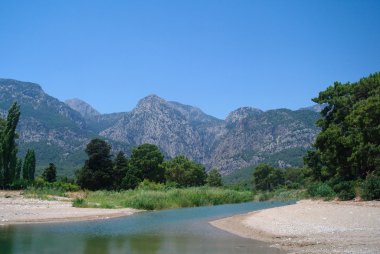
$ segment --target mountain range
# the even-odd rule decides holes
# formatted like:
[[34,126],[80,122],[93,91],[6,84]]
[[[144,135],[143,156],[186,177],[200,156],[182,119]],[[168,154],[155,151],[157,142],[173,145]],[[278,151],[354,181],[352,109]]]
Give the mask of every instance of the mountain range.
[[20,157],[29,148],[35,149],[39,168],[44,167],[50,162],[54,162],[58,167],[61,174],[72,175],[75,169],[81,166],[85,159],[84,148],[91,138],[98,137],[106,139],[112,146],[114,152],[121,150],[129,154],[132,148],[140,144],[149,143],[157,145],[162,151],[166,158],[172,158],[178,155],[183,155],[205,165],[207,169],[216,168],[220,170],[222,174],[227,175],[238,169],[255,165],[260,162],[267,161],[280,167],[295,166],[301,164],[303,154],[311,145],[319,130],[314,123],[319,117],[320,108],[315,106],[298,110],[280,109],[264,111],[250,107],[241,107],[231,112],[226,119],[222,120],[206,114],[198,108],[176,102],[168,101],[155,95],[150,95],[140,100],[135,108],[128,112],[101,114],[90,105],[78,99],[71,99],[63,102],[45,93],[41,87],[37,84],[9,79],[0,79],[0,116],[5,117],[8,109],[13,102],[17,101],[21,108],[21,116],[18,128],[19,137]]

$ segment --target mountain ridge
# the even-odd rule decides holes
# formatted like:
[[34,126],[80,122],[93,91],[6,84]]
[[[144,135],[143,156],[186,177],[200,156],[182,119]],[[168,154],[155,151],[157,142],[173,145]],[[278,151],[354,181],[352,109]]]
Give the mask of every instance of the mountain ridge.
[[[0,79],[0,98],[10,97],[0,104],[0,113],[4,115],[12,100],[20,101],[22,116],[20,123],[20,146],[26,147],[31,146],[36,142],[48,152],[48,147],[55,146],[56,155],[43,158],[42,162],[52,161],[64,162],[64,160],[73,161],[69,167],[78,167],[84,159],[84,147],[89,140],[94,137],[103,137],[111,142],[115,150],[123,150],[129,154],[131,147],[144,143],[151,143],[157,145],[163,152],[167,158],[182,154],[205,165],[209,169],[215,167],[221,170],[222,174],[228,174],[239,168],[251,166],[268,159],[272,155],[276,156],[292,149],[305,149],[309,148],[318,130],[314,123],[320,115],[312,110],[295,110],[281,109],[264,111],[251,107],[241,107],[233,111],[223,120],[216,118],[205,113],[199,108],[177,102],[168,101],[154,94],[149,95],[141,99],[131,111],[107,114],[101,114],[90,105],[79,99],[63,102],[46,94],[38,84],[6,79]],[[288,159],[276,161],[281,166],[293,166]],[[61,153],[66,155],[57,156]]]

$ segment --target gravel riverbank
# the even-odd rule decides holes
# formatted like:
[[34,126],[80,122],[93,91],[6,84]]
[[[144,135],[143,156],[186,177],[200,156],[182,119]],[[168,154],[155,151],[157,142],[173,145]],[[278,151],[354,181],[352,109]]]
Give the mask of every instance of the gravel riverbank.
[[84,220],[105,219],[116,217],[127,216],[137,212],[139,210],[129,208],[117,209],[85,208],[80,208],[72,207],[71,199],[64,198],[52,201],[29,198],[25,198],[19,191],[0,191],[0,225],[34,223],[51,222],[60,222]]
[[219,228],[243,237],[256,239],[272,243],[276,247],[282,248],[290,253],[380,253],[380,201],[364,202],[343,202],[333,201],[329,202],[304,200],[294,205],[269,209],[231,217],[211,222],[211,224]]

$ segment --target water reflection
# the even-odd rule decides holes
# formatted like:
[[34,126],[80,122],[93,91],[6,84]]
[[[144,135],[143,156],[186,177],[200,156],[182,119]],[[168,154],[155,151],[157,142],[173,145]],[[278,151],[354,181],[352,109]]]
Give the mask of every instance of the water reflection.
[[211,220],[239,213],[282,205],[279,203],[267,203],[253,203],[221,206],[170,210],[158,212],[148,212],[124,218],[113,219],[104,221],[80,222],[50,224],[6,226],[0,228],[0,253],[55,253],[116,254],[120,253],[145,254],[186,254],[201,253],[216,254],[231,253],[242,254],[249,253],[272,254],[281,252],[273,248],[269,248],[267,244],[247,239],[241,238],[219,230],[206,223]]

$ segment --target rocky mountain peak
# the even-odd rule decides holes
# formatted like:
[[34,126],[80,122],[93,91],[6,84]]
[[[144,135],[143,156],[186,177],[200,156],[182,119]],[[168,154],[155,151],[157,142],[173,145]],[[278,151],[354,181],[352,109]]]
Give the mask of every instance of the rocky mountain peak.
[[154,94],[150,95],[149,95],[141,99],[138,103],[136,107],[133,111],[135,113],[147,111],[151,112],[160,111],[166,106],[169,106],[168,102],[162,98]]
[[100,115],[100,113],[87,103],[79,99],[75,98],[73,99],[69,99],[64,102],[69,106],[69,107],[78,112],[85,118],[92,118]]
[[227,116],[226,121],[226,122],[231,123],[235,123],[241,121],[242,119],[263,113],[263,111],[262,110],[251,107],[241,107],[233,111]]
[[167,102],[162,98],[154,94],[152,94],[145,97],[140,100],[139,101],[137,106],[151,105],[156,104],[162,104]]

